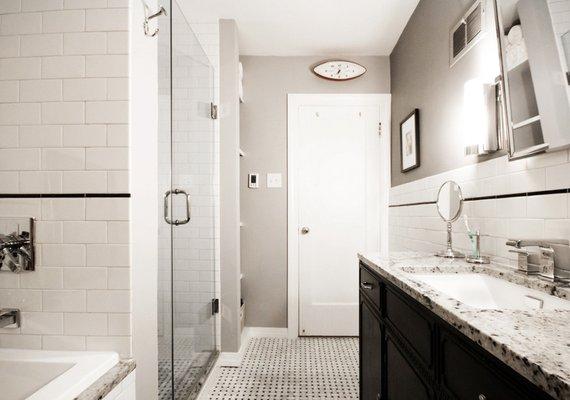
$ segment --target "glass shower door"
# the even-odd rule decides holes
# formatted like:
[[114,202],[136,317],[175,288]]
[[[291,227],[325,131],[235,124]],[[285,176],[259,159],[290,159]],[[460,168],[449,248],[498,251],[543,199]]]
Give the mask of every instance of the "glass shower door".
[[159,227],[159,271],[160,275],[159,306],[159,399],[187,400],[195,397],[206,374],[216,355],[216,334],[215,319],[212,315],[212,300],[215,296],[215,215],[216,193],[215,164],[215,137],[214,122],[211,117],[211,107],[214,97],[214,70],[176,1],[171,1],[168,17],[161,21],[159,37],[160,148],[159,152],[161,205]]

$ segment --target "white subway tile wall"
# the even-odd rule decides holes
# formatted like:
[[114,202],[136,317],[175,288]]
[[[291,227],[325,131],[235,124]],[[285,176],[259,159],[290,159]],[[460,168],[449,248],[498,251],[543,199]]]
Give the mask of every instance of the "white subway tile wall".
[[[0,165],[2,180],[10,184],[0,186],[0,193],[128,192],[128,89],[128,2],[109,0],[98,1],[48,0],[0,0],[0,130],[2,139]],[[43,171],[54,171],[50,175]]]
[[[121,0],[0,0],[0,193],[128,193],[128,100],[128,2]],[[0,272],[0,306],[19,307],[23,312],[21,329],[0,329],[0,346],[56,350],[117,350],[124,358],[131,355],[130,309],[129,198],[12,198],[0,199],[0,217],[27,216],[37,218],[36,271],[18,275],[4,271]]]
[[[202,19],[198,20],[190,19],[190,24],[209,60],[214,69],[214,102],[219,105],[219,51],[220,47],[219,24],[217,20],[208,20]],[[219,125],[217,122],[214,127],[214,164],[213,177],[215,184],[213,190],[214,202],[215,206],[213,211],[215,220],[214,233],[210,232],[210,228],[201,228],[200,233],[202,237],[208,237],[213,234],[215,242],[215,269],[214,273],[216,298],[221,298],[220,271],[220,245],[219,241],[220,235],[219,196]],[[221,341],[221,329],[216,329],[216,342],[219,348]],[[216,317],[217,321],[216,326],[221,327],[221,312]],[[201,279],[205,279],[204,275],[209,273],[202,273]],[[212,279],[210,275],[207,279]]]
[[[208,304],[211,299],[220,295],[219,276],[219,215],[215,214],[219,204],[218,187],[219,178],[217,165],[219,148],[219,135],[217,122],[212,132],[211,122],[192,113],[183,112],[183,107],[195,111],[200,101],[205,102],[209,95],[206,82],[214,82],[214,102],[218,98],[219,30],[217,21],[197,22],[190,20],[190,25],[213,68],[210,77],[202,75],[208,71],[189,60],[202,53],[184,21],[175,22],[175,44],[177,57],[173,57],[174,91],[174,122],[172,135],[174,142],[174,171],[176,183],[192,193],[192,220],[190,224],[174,228],[174,277],[170,273],[170,230],[159,214],[159,308],[159,335],[169,335],[170,305],[169,299],[170,279],[174,279],[174,295],[176,302],[175,328],[181,336],[192,337],[194,350],[211,347],[211,333],[203,323],[209,312]],[[159,86],[161,111],[159,146],[159,158],[162,163],[159,168],[159,183],[164,190],[168,189],[170,180],[170,164],[169,75],[168,70],[161,70]],[[159,57],[165,61],[168,57],[168,49],[167,36],[159,39]],[[187,45],[184,51],[179,50],[182,45]],[[180,216],[184,211],[178,208],[177,212]],[[165,63],[158,67],[165,68],[169,67]],[[211,287],[215,281],[214,292]],[[221,343],[218,336],[216,343]]]
[[37,271],[17,275],[6,271],[0,272],[0,303],[4,307],[19,307],[24,311],[21,330],[6,329],[0,330],[0,347],[27,347],[29,343],[35,343],[34,348],[76,350],[116,350],[123,356],[130,356],[130,276],[128,234],[128,198],[112,199],[0,199],[1,215],[27,215],[37,217]]
[[[570,162],[568,149],[558,152],[542,154],[531,158],[512,162],[503,157],[450,171],[391,188],[390,205],[435,201],[439,187],[444,181],[453,180],[460,184],[465,198],[488,196],[570,188]],[[483,254],[491,256],[495,261],[507,265],[514,265],[516,256],[509,252],[505,243],[508,238],[559,238],[570,239],[570,195],[566,193],[550,194],[470,201],[464,203],[462,214],[468,216],[472,228],[481,230],[481,245]],[[390,236],[390,251],[415,250],[432,252],[444,248],[446,240],[445,224],[438,215],[434,203],[413,206],[391,207],[389,214]],[[453,225],[455,246],[465,252],[471,251],[463,220],[459,220]]]

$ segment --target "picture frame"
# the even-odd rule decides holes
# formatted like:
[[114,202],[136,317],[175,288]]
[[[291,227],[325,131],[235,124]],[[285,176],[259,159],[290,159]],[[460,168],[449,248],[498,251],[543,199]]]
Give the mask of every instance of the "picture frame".
[[419,109],[416,108],[408,115],[404,118],[400,124],[400,150],[401,172],[404,173],[420,167],[420,142],[419,119]]

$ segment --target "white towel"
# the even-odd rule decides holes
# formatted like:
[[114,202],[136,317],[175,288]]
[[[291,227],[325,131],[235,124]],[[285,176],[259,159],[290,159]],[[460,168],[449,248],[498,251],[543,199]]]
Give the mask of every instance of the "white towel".
[[507,36],[508,42],[514,46],[516,46],[524,42],[523,39],[523,33],[522,29],[520,25],[516,25],[510,28]]

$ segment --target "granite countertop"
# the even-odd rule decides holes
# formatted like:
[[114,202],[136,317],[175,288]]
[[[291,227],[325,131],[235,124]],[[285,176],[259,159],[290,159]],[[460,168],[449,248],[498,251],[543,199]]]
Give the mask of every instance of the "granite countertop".
[[135,361],[131,359],[123,359],[89,387],[73,400],[101,400],[108,394],[118,385],[135,369],[136,365]]
[[413,273],[482,273],[545,292],[570,301],[570,289],[557,287],[550,283],[516,273],[514,269],[497,265],[476,266],[460,260],[449,260],[422,253],[404,252],[391,254],[389,259],[382,258],[377,254],[359,254],[359,259],[379,275],[404,291],[451,325],[540,388],[558,400],[570,400],[570,310],[489,310],[472,308],[432,288],[426,284],[413,279]]

